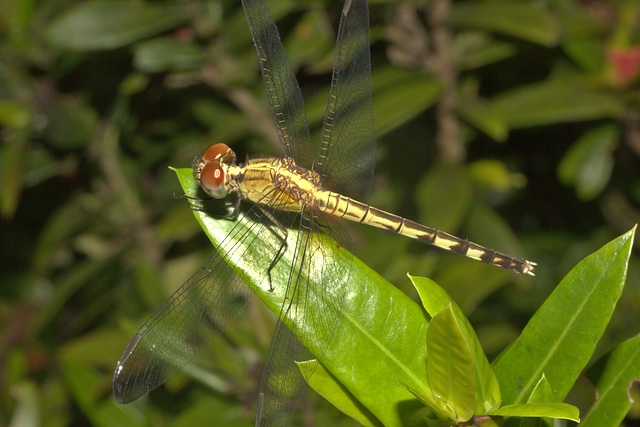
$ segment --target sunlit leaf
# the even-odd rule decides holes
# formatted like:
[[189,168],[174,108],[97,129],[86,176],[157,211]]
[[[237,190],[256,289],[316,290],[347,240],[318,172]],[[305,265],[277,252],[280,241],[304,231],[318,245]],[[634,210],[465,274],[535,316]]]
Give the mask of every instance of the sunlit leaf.
[[[429,390],[426,380],[426,350],[423,344],[426,339],[427,320],[422,309],[404,294],[384,280],[355,257],[340,257],[334,262],[341,263],[351,259],[351,263],[343,266],[352,270],[345,294],[346,299],[338,314],[341,319],[340,336],[328,343],[324,340],[325,334],[315,334],[308,328],[303,328],[306,334],[298,338],[312,351],[316,348],[327,348],[323,356],[318,359],[326,369],[365,407],[385,425],[404,425],[403,413],[397,412],[397,405],[413,397],[406,389],[398,385],[399,380],[417,390]],[[274,289],[270,291],[265,271],[257,271],[254,267],[259,259],[272,259],[277,246],[268,236],[255,236],[260,245],[250,239],[236,241],[233,245],[246,245],[242,258],[229,260],[235,270],[274,313],[279,314],[285,291],[280,283],[286,283],[291,267],[294,245],[290,243],[272,270]],[[221,219],[197,210],[193,212],[214,245],[218,246],[232,228],[240,222],[245,228],[250,219],[240,214],[236,220]],[[199,194],[191,169],[177,169],[177,173],[186,194],[193,197]],[[332,306],[321,306],[322,299],[312,298],[310,310],[337,310]],[[337,244],[326,238],[319,244],[328,246]],[[337,248],[339,254],[346,249]]]
[[433,281],[427,278],[409,276],[419,294],[422,303],[429,314],[433,316],[450,306],[454,317],[464,339],[465,345],[469,347],[473,360],[475,392],[475,414],[479,415],[498,408],[501,402],[501,396],[498,382],[479,341],[471,325],[460,309],[443,288]]
[[518,339],[506,350],[494,364],[494,370],[499,381],[504,402],[518,404],[526,402],[544,374],[550,384],[556,402],[561,402],[592,355],[595,347],[610,319],[625,282],[628,261],[635,232],[635,228],[586,258],[567,274],[550,296],[529,322]]
[[463,335],[460,325],[455,318],[450,304],[433,317],[427,330],[427,358],[429,383],[433,393],[441,404],[448,410],[450,418],[459,422],[468,421],[474,413],[475,373],[475,362],[470,348]]
[[533,403],[531,404],[521,404],[507,405],[503,406],[497,410],[490,413],[489,415],[498,415],[506,417],[510,416],[517,417],[544,417],[560,419],[567,419],[575,421],[579,421],[579,411],[577,407],[564,403]]

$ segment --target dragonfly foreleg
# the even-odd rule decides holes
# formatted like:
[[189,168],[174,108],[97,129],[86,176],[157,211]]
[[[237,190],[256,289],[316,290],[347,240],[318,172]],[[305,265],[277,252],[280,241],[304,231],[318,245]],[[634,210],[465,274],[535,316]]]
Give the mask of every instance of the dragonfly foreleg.
[[214,197],[208,196],[204,198],[197,197],[186,195],[188,194],[176,195],[174,192],[173,197],[178,199],[185,198],[189,200],[202,202],[210,200],[214,199],[212,198]]
[[[238,197],[233,208],[231,212],[225,214],[213,212],[204,208],[200,206],[195,206],[189,203],[189,208],[192,210],[202,212],[211,215],[226,219],[236,219],[238,215],[240,205],[242,198]],[[203,202],[202,201],[212,200],[214,198],[210,197],[205,199],[184,195],[182,195],[186,198],[190,200]],[[182,198],[181,196],[177,198]]]
[[275,256],[267,269],[267,273],[269,281],[269,292],[273,291],[273,285],[271,273],[272,270],[275,266],[282,254],[287,245],[288,232],[287,228],[282,225],[273,215],[272,213],[268,211],[257,205],[258,207],[269,220],[282,232],[283,238],[279,248]]

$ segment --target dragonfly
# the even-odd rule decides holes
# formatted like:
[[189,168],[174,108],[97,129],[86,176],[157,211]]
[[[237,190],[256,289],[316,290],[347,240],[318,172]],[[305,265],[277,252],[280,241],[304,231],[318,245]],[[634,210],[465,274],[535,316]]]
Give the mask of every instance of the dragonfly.
[[[302,94],[281,42],[277,28],[264,0],[242,0],[243,6],[256,50],[275,126],[284,157],[252,157],[238,164],[235,152],[223,143],[212,144],[193,162],[193,176],[209,198],[222,199],[233,193],[237,196],[232,211],[220,220],[235,224],[202,267],[160,306],[142,326],[125,349],[114,373],[113,390],[116,401],[123,404],[134,401],[162,384],[191,362],[197,354],[219,336],[246,306],[250,293],[245,281],[226,261],[233,258],[243,260],[255,274],[254,280],[267,285],[269,292],[283,292],[283,302],[267,358],[257,400],[256,425],[273,426],[288,423],[306,387],[305,380],[313,371],[303,375],[296,362],[322,357],[341,326],[340,309],[350,277],[351,255],[339,246],[350,247],[349,237],[338,221],[347,220],[383,229],[516,273],[534,275],[536,263],[502,253],[378,209],[365,203],[374,173],[376,144],[373,122],[367,0],[347,0],[341,13],[329,99],[319,142],[312,144]],[[300,338],[310,331],[323,335],[325,345],[311,347]],[[289,270],[283,274],[272,274],[286,255],[291,259]],[[309,308],[319,301],[327,310],[315,311]],[[337,240],[341,245],[325,244],[328,238]],[[249,205],[245,212],[241,212],[241,205]],[[247,249],[256,247],[257,255]]]

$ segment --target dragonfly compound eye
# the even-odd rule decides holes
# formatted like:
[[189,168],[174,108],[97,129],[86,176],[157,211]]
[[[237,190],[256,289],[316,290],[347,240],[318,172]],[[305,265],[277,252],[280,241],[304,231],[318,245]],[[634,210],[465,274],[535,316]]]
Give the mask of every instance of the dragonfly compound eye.
[[226,144],[220,143],[216,143],[209,146],[205,151],[202,157],[207,161],[212,161],[216,160],[224,155],[229,152],[229,148]]
[[216,162],[212,162],[210,161],[203,166],[200,174],[200,178],[199,182],[206,193],[215,198],[223,198],[228,194],[224,185],[224,172],[221,166]]

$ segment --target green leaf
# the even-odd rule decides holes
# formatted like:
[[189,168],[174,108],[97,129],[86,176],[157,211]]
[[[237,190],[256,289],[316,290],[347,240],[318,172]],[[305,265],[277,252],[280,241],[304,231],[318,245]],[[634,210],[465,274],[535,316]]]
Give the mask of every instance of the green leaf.
[[582,200],[588,201],[593,199],[599,195],[608,183],[614,166],[613,151],[618,144],[620,133],[618,126],[611,124],[607,124],[588,131],[572,144],[558,166],[558,175],[563,183],[574,186],[578,197]]
[[547,403],[552,402],[554,398],[552,388],[543,373],[542,377],[533,390],[527,402],[528,403]]
[[493,159],[485,159],[473,162],[469,166],[469,171],[475,182],[491,190],[503,192],[516,188],[523,188],[527,182],[526,176],[519,173],[510,172],[508,165],[504,161]]
[[502,60],[512,56],[518,52],[515,44],[494,39],[488,33],[481,31],[463,31],[455,36],[452,48],[454,58],[460,70],[476,69]]
[[292,30],[283,42],[288,58],[295,70],[302,64],[308,64],[315,68],[322,60],[328,56],[331,58],[327,63],[328,69],[322,71],[330,71],[333,64],[332,57],[335,44],[335,37],[326,13],[327,12],[316,7],[306,11],[297,24],[293,31]]
[[609,43],[602,43],[608,32],[607,24],[601,20],[594,19],[588,8],[576,3],[565,2],[562,6],[555,11],[562,24],[563,30],[563,34],[561,42],[562,49],[576,65],[587,74],[596,74],[601,72],[608,62],[606,58],[606,49]]
[[[371,81],[372,85],[372,98],[376,135],[379,137],[408,122],[432,106],[437,101],[442,89],[440,82],[431,75],[414,71],[403,70],[389,66],[372,71]],[[323,122],[326,111],[328,89],[324,91],[317,91],[315,95],[309,97],[305,103],[309,121],[312,128],[316,125]]]
[[[526,404],[547,403],[553,402],[554,398],[551,388],[544,374],[538,383],[537,383]],[[519,420],[519,427],[553,427],[553,419],[548,417],[533,418],[529,417],[526,417]]]
[[[350,268],[350,281],[346,284],[344,306],[339,307],[340,313],[334,313],[342,319],[339,337],[329,343],[325,341],[325,334],[315,332],[310,328],[302,328],[304,334],[298,338],[312,351],[318,348],[327,348],[319,361],[346,389],[384,425],[393,426],[405,425],[407,413],[401,410],[408,400],[413,401],[411,393],[398,385],[399,381],[426,394],[430,392],[427,382],[425,346],[420,344],[426,341],[427,320],[422,309],[408,297],[342,248],[333,249],[338,256],[334,261],[339,268]],[[294,246],[291,242],[271,271],[274,289],[270,291],[265,271],[255,269],[255,265],[264,265],[264,259],[272,259],[279,245],[280,238],[274,242],[264,233],[252,239],[233,240],[233,244],[245,249],[237,251],[242,257],[227,260],[240,276],[274,313],[279,314],[285,291],[282,285],[290,273]],[[200,211],[193,212],[215,247],[226,238],[232,228],[237,225],[241,236],[245,231],[250,220],[241,212],[235,220],[217,218]],[[193,177],[191,169],[177,169],[176,172],[187,196],[198,196],[198,186]],[[311,311],[336,310],[335,306],[322,305],[322,299],[311,297],[308,301]],[[318,238],[320,247],[337,244],[321,234]],[[320,280],[317,270],[308,271],[311,280]],[[296,239],[295,230],[289,230],[289,239]]]
[[2,191],[0,191],[0,215],[4,218],[9,218],[13,216],[18,206],[24,177],[23,174],[23,166],[27,154],[28,132],[22,131],[12,133],[7,130],[7,135],[1,151],[2,161],[0,164],[0,179],[2,183]]
[[116,352],[125,344],[122,340],[122,334],[114,331],[103,331],[90,334],[66,343],[59,353],[59,362],[61,371],[68,389],[74,398],[74,402],[82,409],[84,415],[90,418],[90,424],[98,426],[114,425],[125,426],[132,426],[139,425],[140,409],[134,405],[123,407],[116,404],[113,398],[104,398],[109,393],[112,377],[113,362],[118,356]]
[[495,415],[507,417],[545,417],[561,419],[568,419],[574,421],[579,421],[579,410],[575,406],[563,403],[537,403],[533,404],[516,404],[503,406],[497,410],[493,411],[488,415]]
[[472,201],[473,192],[472,185],[465,168],[454,164],[441,162],[431,167],[427,175],[419,182],[417,190],[417,202],[420,214],[420,221],[424,224],[429,224],[433,227],[451,232],[459,228],[468,212]]
[[215,425],[230,427],[245,427],[250,425],[249,414],[238,414],[238,410],[233,401],[223,400],[216,396],[198,396],[197,401],[180,411],[179,415],[175,416],[170,423],[171,427],[186,427],[212,425],[212,414],[215,414]]
[[620,116],[624,110],[624,104],[612,93],[594,90],[576,76],[572,78],[565,76],[551,76],[550,78],[540,83],[533,84],[510,91],[493,99],[492,106],[496,112],[502,115],[508,123],[510,128],[522,128],[552,124],[616,117]]
[[207,56],[203,49],[195,43],[184,43],[174,38],[166,37],[161,37],[137,44],[134,51],[134,64],[137,69],[151,73],[172,70],[187,70],[194,69],[205,63]]
[[423,73],[409,72],[390,68],[372,72],[372,97],[375,127],[378,137],[385,134],[407,122],[426,110],[436,102],[442,90],[441,84],[432,76]]
[[303,373],[310,371],[314,374],[307,380],[310,387],[326,399],[341,411],[365,426],[374,426],[381,425],[371,412],[361,405],[347,389],[337,381],[335,377],[329,372],[316,360],[297,362]]
[[189,18],[192,12],[181,3],[164,3],[122,0],[95,0],[77,4],[50,24],[46,31],[46,35],[50,43],[59,48],[80,51],[118,48],[159,33],[175,27]]
[[443,288],[429,278],[416,277],[408,275],[419,294],[422,304],[430,315],[434,316],[449,306],[461,330],[467,346],[471,349],[475,371],[475,414],[480,415],[498,408],[501,402],[501,396],[498,382],[478,339],[471,325],[460,309]]
[[551,14],[547,13],[541,8],[529,2],[517,2],[513,1],[507,2],[499,0],[487,0],[474,2],[456,2],[452,4],[451,12],[447,20],[450,25],[459,28],[473,28],[499,32],[510,36],[519,38],[550,47],[555,45],[558,41],[560,33],[560,27]]
[[17,128],[26,128],[31,120],[34,113],[31,110],[21,103],[11,100],[3,99],[5,100],[0,100],[0,124],[2,127]]
[[626,277],[627,265],[635,232],[634,228],[586,258],[571,270],[529,322],[518,339],[506,350],[494,364],[494,370],[499,380],[503,398],[506,403],[526,403],[543,374],[549,381],[555,402],[562,401],[591,356],[609,320],[622,291]]
[[502,142],[506,141],[508,137],[509,127],[505,116],[495,109],[491,108],[487,102],[477,98],[474,93],[473,97],[463,93],[461,97],[460,103],[456,106],[456,110],[461,117],[469,124],[497,141]]
[[625,416],[633,404],[629,394],[629,389],[635,381],[640,380],[640,334],[619,345],[608,355],[604,369],[596,384],[598,391],[598,398],[583,419],[581,426],[585,427],[611,425],[620,425]]
[[55,147],[59,149],[70,150],[84,148],[92,139],[99,119],[98,113],[86,102],[81,98],[76,99],[61,99],[52,106],[52,111],[50,115],[51,124],[46,129],[46,135]]
[[427,359],[429,383],[436,398],[440,404],[448,410],[450,418],[458,422],[468,421],[474,415],[475,369],[474,359],[470,348],[466,341],[450,304],[443,310],[433,317],[427,329]]
[[[442,419],[450,419],[450,413],[437,399],[430,390],[427,394],[423,391],[418,391],[413,389],[409,386],[398,380],[399,385],[404,388],[416,397],[424,405],[423,407],[425,418],[429,418],[433,419],[435,417]],[[423,411],[416,411],[419,414]]]

